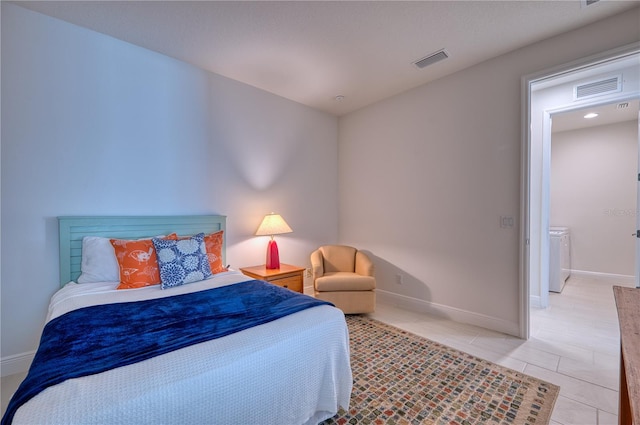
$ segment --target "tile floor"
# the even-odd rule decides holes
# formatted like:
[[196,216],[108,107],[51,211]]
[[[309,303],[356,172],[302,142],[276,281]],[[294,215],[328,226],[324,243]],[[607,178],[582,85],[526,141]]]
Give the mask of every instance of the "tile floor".
[[[600,425],[617,424],[619,356],[619,331],[612,289],[612,285],[633,286],[627,281],[615,281],[572,276],[568,281],[562,293],[550,295],[550,307],[546,309],[531,309],[531,338],[527,341],[484,329],[422,314],[406,311],[389,305],[379,304],[376,313],[370,315],[379,320],[494,362],[562,386],[552,417],[552,425]],[[3,414],[12,393],[23,378],[24,374],[2,377],[0,395]]]
[[395,326],[502,365],[551,382],[562,387],[552,415],[551,425],[600,425],[617,424],[619,367],[619,330],[612,286],[634,286],[627,280],[616,281],[572,276],[567,282],[561,294],[550,293],[550,307],[543,309],[531,309],[530,336],[528,341],[480,328],[411,312],[386,305],[379,305],[372,317]]

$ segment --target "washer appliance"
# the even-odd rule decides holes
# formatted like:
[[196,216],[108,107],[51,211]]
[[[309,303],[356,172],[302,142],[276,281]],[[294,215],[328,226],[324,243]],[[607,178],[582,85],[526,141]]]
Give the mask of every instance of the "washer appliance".
[[566,227],[555,226],[550,228],[550,253],[549,276],[549,291],[560,293],[570,275],[571,269],[570,238],[570,229]]

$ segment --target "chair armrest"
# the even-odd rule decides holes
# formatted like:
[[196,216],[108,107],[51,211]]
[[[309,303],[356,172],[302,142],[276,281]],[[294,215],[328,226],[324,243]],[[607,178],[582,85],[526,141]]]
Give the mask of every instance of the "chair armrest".
[[319,277],[324,276],[323,257],[321,252],[319,249],[313,252],[312,252],[310,257],[312,268],[313,282]]
[[365,253],[361,251],[356,251],[355,268],[355,273],[365,276],[374,276],[374,264],[370,259]]

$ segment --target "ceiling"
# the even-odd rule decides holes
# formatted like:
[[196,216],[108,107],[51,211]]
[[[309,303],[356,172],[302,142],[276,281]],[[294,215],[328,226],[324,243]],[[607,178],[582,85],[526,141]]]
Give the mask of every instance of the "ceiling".
[[[553,115],[553,118],[552,133],[611,124],[628,121],[638,121],[638,116],[640,109],[640,100],[634,99],[621,102],[615,102],[603,105],[586,107],[575,111],[558,113]],[[588,113],[598,113],[597,117],[589,119],[583,117]]]
[[[340,116],[380,100],[521,47],[631,9],[640,5],[640,1],[603,0],[588,7],[580,0],[553,1],[231,1],[13,1],[20,6],[76,24],[152,50],[328,113]],[[412,62],[445,48],[449,58],[423,69],[414,66]]]

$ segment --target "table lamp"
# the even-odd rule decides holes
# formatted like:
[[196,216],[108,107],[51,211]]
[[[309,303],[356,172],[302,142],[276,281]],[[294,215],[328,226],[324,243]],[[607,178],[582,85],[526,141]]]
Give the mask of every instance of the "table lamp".
[[271,213],[265,216],[255,234],[257,236],[270,236],[271,238],[267,247],[266,262],[266,269],[279,269],[280,267],[278,247],[274,239],[274,235],[287,233],[291,233],[292,230],[282,217],[278,214]]

